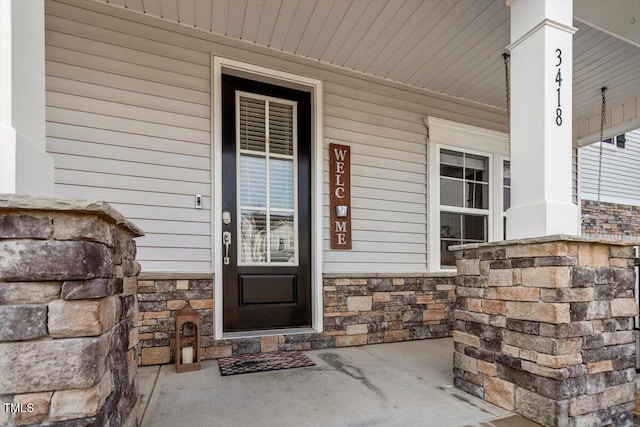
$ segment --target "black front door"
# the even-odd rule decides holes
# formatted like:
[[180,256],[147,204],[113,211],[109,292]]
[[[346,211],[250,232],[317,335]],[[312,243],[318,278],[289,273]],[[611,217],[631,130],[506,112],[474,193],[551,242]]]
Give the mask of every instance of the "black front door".
[[311,193],[311,114],[309,93],[248,80],[223,74],[222,83],[222,123],[223,151],[222,166],[223,254],[223,326],[224,332],[311,326]]

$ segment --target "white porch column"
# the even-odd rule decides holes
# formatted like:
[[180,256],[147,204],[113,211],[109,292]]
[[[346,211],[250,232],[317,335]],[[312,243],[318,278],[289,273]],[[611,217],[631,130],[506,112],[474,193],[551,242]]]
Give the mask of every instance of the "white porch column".
[[512,205],[507,214],[507,238],[511,239],[560,234],[577,235],[579,230],[578,209],[572,202],[571,148],[572,144],[572,40],[575,30],[572,26],[572,0],[506,0],[511,9],[511,138]]
[[54,196],[54,164],[52,159],[46,152],[45,125],[45,58],[44,35],[44,0],[0,0],[0,193],[11,193]]

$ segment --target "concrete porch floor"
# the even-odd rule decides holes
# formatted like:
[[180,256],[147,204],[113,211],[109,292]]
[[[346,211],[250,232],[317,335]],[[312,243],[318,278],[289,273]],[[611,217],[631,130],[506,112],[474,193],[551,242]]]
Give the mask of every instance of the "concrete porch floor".
[[536,424],[454,388],[452,384],[452,365],[453,343],[452,338],[438,339],[310,351],[304,353],[317,364],[312,367],[221,377],[216,360],[204,361],[201,371],[177,374],[173,365],[140,367],[142,403],[140,417],[142,427],[211,426],[434,426],[532,427]]

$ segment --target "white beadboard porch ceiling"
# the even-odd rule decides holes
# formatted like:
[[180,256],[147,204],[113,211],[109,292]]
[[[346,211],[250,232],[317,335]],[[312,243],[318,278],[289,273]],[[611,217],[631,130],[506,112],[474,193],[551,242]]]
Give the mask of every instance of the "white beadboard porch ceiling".
[[[285,52],[411,86],[505,109],[505,91],[503,55],[509,42],[510,11],[503,0],[97,0],[113,5],[217,34]],[[577,32],[574,39],[574,119],[580,120],[599,113],[600,87],[608,86],[608,106],[617,105],[640,96],[640,48],[576,21]]]

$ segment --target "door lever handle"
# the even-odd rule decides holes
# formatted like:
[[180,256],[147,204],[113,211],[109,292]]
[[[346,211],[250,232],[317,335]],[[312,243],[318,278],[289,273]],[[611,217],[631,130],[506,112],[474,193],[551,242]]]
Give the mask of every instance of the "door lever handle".
[[229,248],[231,244],[231,234],[228,230],[223,233],[223,243],[225,246],[225,248],[224,265],[229,265],[230,260],[229,257]]

